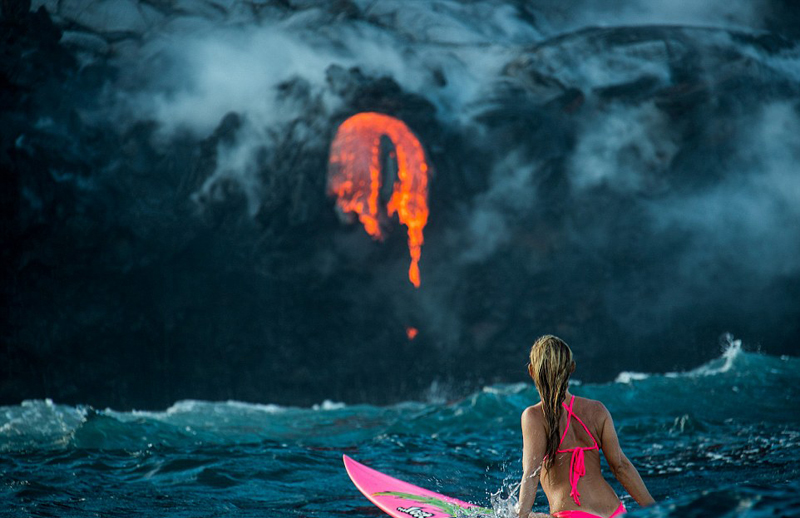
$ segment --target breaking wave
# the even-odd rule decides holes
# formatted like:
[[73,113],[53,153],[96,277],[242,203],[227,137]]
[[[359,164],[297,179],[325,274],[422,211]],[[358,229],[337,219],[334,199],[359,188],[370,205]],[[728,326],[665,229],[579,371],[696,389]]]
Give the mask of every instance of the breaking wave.
[[[387,433],[407,433],[423,431],[439,434],[455,431],[490,429],[498,426],[516,428],[521,410],[538,400],[538,395],[531,383],[490,385],[464,398],[448,402],[441,398],[428,402],[408,402],[390,406],[355,405],[326,401],[308,408],[238,402],[180,401],[163,411],[121,411],[57,404],[50,400],[34,400],[0,408],[0,447],[4,450],[89,448],[139,450],[155,447],[197,446],[207,444],[243,444],[269,440],[288,440],[316,441],[323,429],[327,437],[369,430]],[[644,415],[638,405],[655,406],[659,413],[644,413],[647,419],[665,429],[684,429],[688,426],[703,427],[705,423],[723,423],[732,415],[754,421],[793,422],[800,417],[787,410],[794,396],[800,396],[797,384],[800,360],[789,357],[778,358],[744,350],[740,341],[731,339],[720,357],[687,372],[656,374],[621,372],[615,382],[604,384],[575,384],[572,390],[582,396],[602,400],[616,415],[625,416]],[[776,396],[764,397],[773,391]],[[702,393],[708,398],[696,398]]]

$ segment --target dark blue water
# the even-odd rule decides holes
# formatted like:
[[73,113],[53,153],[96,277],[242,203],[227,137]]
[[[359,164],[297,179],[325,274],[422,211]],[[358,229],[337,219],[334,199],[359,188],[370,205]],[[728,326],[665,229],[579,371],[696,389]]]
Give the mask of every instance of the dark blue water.
[[[520,474],[521,441],[518,422],[521,411],[539,398],[531,385],[492,385],[458,401],[444,401],[447,395],[434,389],[429,402],[409,402],[387,407],[345,405],[327,402],[313,408],[291,408],[234,402],[181,401],[162,412],[123,412],[66,406],[49,401],[32,401],[0,408],[0,513],[4,516],[154,516],[187,517],[223,516],[294,517],[381,516],[380,512],[358,493],[347,477],[340,461],[343,453],[387,473],[437,491],[505,511]],[[800,387],[800,359],[746,352],[734,342],[719,358],[690,372],[652,375],[621,373],[613,384],[574,384],[573,393],[602,400],[613,414],[625,451],[638,467],[659,506],[634,512],[642,516],[800,516]],[[540,492],[535,508],[546,512],[546,501]],[[638,508],[625,494],[626,506]]]

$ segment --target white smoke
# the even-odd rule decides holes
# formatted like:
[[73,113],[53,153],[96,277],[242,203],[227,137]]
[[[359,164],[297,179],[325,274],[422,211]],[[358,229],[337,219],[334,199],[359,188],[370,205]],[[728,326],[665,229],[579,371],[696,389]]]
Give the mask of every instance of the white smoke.
[[[348,20],[329,14],[320,6],[264,20],[233,10],[224,21],[199,8],[206,4],[186,2],[183,8],[199,10],[190,16],[175,13],[141,36],[144,43],[119,45],[115,51],[122,73],[111,94],[123,120],[157,120],[160,140],[167,146],[173,136],[186,132],[197,138],[208,137],[230,111],[241,115],[246,122],[233,141],[219,145],[216,169],[195,195],[195,200],[212,200],[224,191],[217,186],[220,181],[237,183],[247,198],[248,213],[255,214],[266,189],[257,156],[274,143],[271,135],[285,133],[285,127],[299,120],[319,131],[308,131],[304,144],[324,149],[325,125],[342,102],[326,84],[326,72],[333,64],[346,69],[356,67],[369,78],[391,77],[407,92],[419,94],[434,104],[441,121],[465,120],[470,106],[481,96],[511,54],[509,48],[486,45],[491,38],[531,40],[536,36],[534,29],[514,16],[514,10],[498,1],[468,7],[458,2],[439,2],[436,7],[387,2],[362,6],[372,18],[387,25]],[[305,97],[296,101],[280,95],[280,87],[288,82],[298,82],[306,89]]]
[[214,30],[209,27],[201,33],[178,33],[169,38],[160,36],[143,48],[145,55],[164,55],[171,65],[172,81],[166,85],[159,85],[156,91],[143,91],[136,100],[144,115],[159,121],[163,132],[169,135],[180,129],[187,129],[201,136],[209,134],[230,111],[246,115],[266,127],[298,117],[297,107],[275,102],[275,86],[294,77],[301,77],[316,85],[323,83],[325,70],[333,59],[315,50],[313,46],[282,32],[278,26],[265,26],[258,28],[223,28]]
[[[139,38],[111,42],[111,54],[116,56],[124,74],[113,87],[130,118],[156,120],[165,143],[174,134],[187,131],[198,137],[208,136],[228,112],[236,112],[247,120],[236,141],[219,150],[218,167],[200,194],[207,195],[217,179],[238,180],[247,197],[251,214],[255,211],[260,192],[256,155],[268,141],[267,134],[298,118],[309,117],[325,120],[339,107],[339,99],[326,88],[325,73],[329,66],[358,67],[369,77],[391,76],[407,92],[419,94],[437,106],[437,117],[445,123],[469,123],[471,110],[487,94],[504,64],[526,47],[557,34],[594,25],[673,24],[762,27],[766,0],[748,2],[668,0],[623,2],[584,2],[568,7],[553,0],[545,0],[523,7],[503,0],[410,2],[399,0],[356,0],[357,19],[348,18],[325,1],[291,1],[292,11],[242,2],[180,1],[170,14],[130,0],[63,0],[56,3],[38,0],[33,7],[44,5],[62,21],[88,30],[69,32],[72,42],[88,41],[88,32],[99,34],[126,32],[137,33]],[[588,89],[624,80],[625,73],[668,80],[664,44],[657,42],[631,46],[610,56],[561,52],[561,61],[546,53],[540,57],[562,82]],[[660,148],[649,127],[642,137],[626,132],[636,130],[612,111],[601,125],[618,127],[620,134],[607,150],[598,139],[615,131],[598,131],[596,140],[586,136],[573,167],[595,174],[584,178],[590,184],[608,177],[609,154],[641,151],[640,164],[647,168],[658,168],[674,152],[668,144]],[[498,212],[485,209],[503,188],[501,184],[485,195],[471,224],[476,232],[488,231],[498,245],[506,239]],[[276,90],[280,84],[302,79],[315,101],[315,113],[308,114],[309,105],[279,100]],[[645,127],[655,112],[644,109],[634,116]],[[625,182],[635,182],[629,166],[620,170]]]
[[[614,281],[604,297],[609,309],[625,327],[644,326],[653,331],[674,325],[672,316],[676,310],[707,305],[730,305],[734,307],[762,307],[767,304],[785,307],[786,301],[761,300],[761,293],[777,280],[797,275],[800,269],[800,171],[797,165],[800,161],[800,114],[795,103],[782,101],[768,103],[738,121],[733,155],[726,158],[725,177],[703,189],[693,189],[689,194],[676,189],[672,194],[639,203],[644,209],[650,234],[640,246],[648,248],[663,236],[669,236],[680,248],[675,258],[665,260],[656,271],[638,272],[633,264],[627,275]],[[614,237],[605,235],[599,241],[603,244]]]
[[719,264],[731,265],[756,276],[755,283],[762,283],[774,277],[795,274],[800,270],[800,170],[800,114],[795,103],[783,101],[764,104],[756,113],[741,120],[737,138],[737,152],[729,160],[731,167],[722,181],[703,191],[688,195],[671,197],[652,205],[652,215],[660,229],[676,227],[696,237],[696,251],[685,255],[681,270],[685,277],[694,278]]
[[630,0],[621,2],[613,0],[581,0],[567,4],[554,0],[540,0],[536,5],[549,14],[548,19],[552,27],[563,32],[571,31],[584,27],[636,26],[641,25],[672,25],[714,27],[718,28],[756,30],[763,29],[765,20],[771,13],[769,0],[730,1],[726,0],[708,0],[700,2],[689,0]]
[[574,186],[581,190],[589,189],[601,185],[618,191],[631,192],[639,191],[662,179],[679,148],[676,131],[665,114],[652,101],[636,105],[612,104],[599,108],[582,122],[578,143],[569,160],[569,176]]
[[[611,1],[567,3],[543,0],[525,8],[503,0],[417,2],[356,0],[358,15],[351,19],[322,1],[292,1],[295,11],[269,7],[259,11],[247,2],[216,3],[184,0],[169,14],[125,0],[110,0],[104,4],[83,0],[42,3],[62,20],[79,28],[71,36],[73,42],[89,41],[82,33],[136,32],[138,38],[110,42],[110,52],[121,66],[122,75],[111,87],[113,97],[130,120],[156,120],[165,143],[184,131],[202,139],[210,134],[228,112],[242,114],[243,124],[233,141],[220,144],[215,171],[200,188],[196,200],[215,196],[218,182],[233,181],[241,185],[251,215],[267,189],[258,158],[287,123],[304,118],[324,124],[342,105],[325,81],[329,66],[358,67],[367,77],[391,76],[405,92],[417,93],[437,107],[436,117],[445,124],[470,124],[474,108],[490,92],[506,63],[551,37],[590,26],[666,24],[762,29],[771,4],[765,0],[749,2],[669,0]],[[741,267],[760,268],[773,274],[795,271],[799,239],[793,240],[797,201],[797,114],[788,104],[771,105],[747,123],[752,133],[741,140],[740,172],[735,171],[719,185],[700,194],[665,199],[649,205],[660,229],[679,228],[698,236],[698,243],[712,244],[712,256],[718,259],[723,250],[737,250],[732,260]],[[579,192],[602,186],[621,192],[637,193],[660,181],[678,150],[676,126],[651,102],[639,104],[600,104],[584,107],[574,152],[566,161],[570,185]],[[584,40],[567,38],[561,43],[536,47],[531,58],[539,63],[538,71],[590,95],[593,90],[647,77],[666,85],[672,82],[667,45],[661,40],[632,44],[604,53],[568,45]],[[541,165],[512,153],[494,162],[487,188],[465,210],[465,227],[454,238],[465,262],[482,262],[511,239],[510,219],[536,201],[534,180]],[[796,56],[772,57],[769,65],[800,77]],[[301,100],[281,97],[279,85],[297,80],[307,90]],[[682,268],[692,272],[702,268],[702,254],[689,254]],[[318,139],[326,133],[308,122],[306,140]],[[779,250],[755,261],[751,253],[758,250]],[[755,63],[765,58],[754,54]]]
[[530,206],[536,200],[536,191],[533,179],[539,166],[537,162],[527,162],[517,153],[511,153],[495,164],[491,173],[489,189],[477,197],[470,211],[470,216],[466,220],[467,225],[466,232],[459,235],[463,241],[458,246],[463,252],[460,257],[465,263],[482,262],[513,237],[509,224],[510,216]]
[[[325,73],[329,66],[358,67],[369,77],[392,77],[406,91],[423,95],[442,110],[441,117],[453,117],[474,100],[482,85],[488,85],[504,62],[498,53],[508,55],[508,51],[486,48],[487,43],[521,38],[530,44],[537,35],[532,28],[513,16],[513,9],[498,2],[488,2],[468,8],[458,2],[439,2],[432,6],[392,2],[366,3],[363,7],[375,21],[386,21],[386,26],[359,21],[343,20],[325,13],[320,7],[299,11],[280,18],[263,21],[255,18],[226,23],[199,17],[176,15],[151,32],[144,34],[144,46],[127,58],[135,71],[123,80],[131,87],[138,79],[143,89],[134,102],[141,116],[151,116],[160,122],[165,133],[186,128],[202,135],[211,131],[227,112],[236,111],[269,126],[301,116],[296,110],[288,112],[274,98],[275,87],[289,80],[301,78],[314,88],[325,91]],[[436,76],[443,73],[444,85]],[[493,4],[500,4],[499,8],[489,9]]]

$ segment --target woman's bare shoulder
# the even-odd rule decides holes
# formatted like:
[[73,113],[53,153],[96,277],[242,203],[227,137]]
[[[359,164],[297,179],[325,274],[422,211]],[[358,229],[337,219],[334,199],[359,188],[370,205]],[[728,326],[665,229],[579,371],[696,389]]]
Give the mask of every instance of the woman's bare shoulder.
[[581,398],[576,397],[580,405],[580,413],[590,419],[600,421],[606,421],[604,420],[611,415],[605,405],[601,401],[579,397]]
[[584,398],[580,398],[581,407],[577,411],[584,422],[590,429],[599,442],[602,435],[602,431],[607,421],[610,417],[609,411],[601,401]]
[[576,401],[587,409],[591,411],[607,411],[605,405],[601,401],[583,397],[576,396]]
[[544,416],[542,411],[542,407],[541,402],[534,405],[527,407],[522,413],[521,418],[523,425],[528,424],[537,424],[543,422]]

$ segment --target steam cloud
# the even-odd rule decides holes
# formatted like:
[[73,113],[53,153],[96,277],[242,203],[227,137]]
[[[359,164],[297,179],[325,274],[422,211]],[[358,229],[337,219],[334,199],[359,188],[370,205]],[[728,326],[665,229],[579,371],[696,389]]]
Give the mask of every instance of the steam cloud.
[[[233,141],[219,143],[216,167],[192,198],[201,204],[226,196],[219,184],[229,180],[239,184],[252,217],[270,188],[264,183],[264,156],[282,144],[277,135],[296,120],[307,121],[306,130],[296,136],[323,150],[331,133],[327,121],[344,106],[325,80],[330,66],[359,67],[369,77],[391,76],[403,89],[432,101],[442,122],[464,128],[474,126],[486,98],[491,96],[504,64],[532,45],[541,45],[552,37],[589,26],[650,25],[668,24],[762,31],[772,10],[770,2],[691,1],[586,2],[566,8],[560,3],[545,1],[527,9],[496,0],[465,4],[453,1],[420,3],[354,1],[359,18],[351,21],[320,4],[279,15],[272,9],[256,15],[243,4],[187,4],[196,16],[157,16],[139,45],[121,45],[116,58],[125,72],[108,102],[130,120],[155,119],[166,146],[175,135],[186,131],[200,137],[210,134],[228,112],[239,113],[245,120]],[[770,105],[748,107],[733,123],[743,126],[736,136],[738,154],[726,163],[727,172],[718,184],[688,195],[665,196],[645,204],[654,235],[672,228],[689,233],[695,246],[685,250],[676,268],[683,284],[710,275],[720,260],[729,260],[743,271],[768,278],[796,272],[796,203],[790,203],[799,182],[791,166],[796,157],[797,114],[791,103],[780,102]],[[637,104],[614,102],[596,105],[576,126],[574,148],[568,151],[566,173],[573,190],[588,196],[597,188],[639,195],[663,183],[682,144],[675,123],[652,101]],[[462,207],[464,227],[449,230],[450,252],[466,264],[484,261],[514,238],[508,220],[532,215],[530,208],[537,203],[536,178],[546,166],[513,148],[507,155],[494,157],[486,189]],[[651,41],[608,54],[589,52],[579,44],[565,49],[538,47],[542,68],[564,84],[589,91],[646,77],[667,85],[671,72],[666,64],[668,50],[661,41]],[[754,55],[797,80],[800,68],[796,53],[779,57]],[[279,95],[280,86],[294,81],[303,84],[304,95],[296,101]],[[128,11],[110,9],[101,23],[112,31],[117,17],[130,18]],[[577,238],[601,246],[613,236],[589,234]],[[675,285],[669,284],[660,298],[675,299]],[[59,11],[70,15],[69,1]],[[725,38],[715,33],[708,40]]]
[[[152,160],[133,150],[83,177],[55,169],[47,174],[89,197],[113,183],[124,198],[127,168],[141,171],[172,160],[186,192],[165,181],[164,188],[201,215],[241,213],[246,222],[235,229],[253,242],[251,249],[235,253],[259,255],[269,229],[293,225],[302,236],[279,272],[267,261],[256,268],[258,281],[303,273],[307,299],[281,284],[264,304],[291,299],[277,319],[326,345],[331,335],[347,346],[367,340],[337,328],[329,333],[326,309],[307,322],[308,307],[326,294],[380,341],[373,348],[405,358],[422,353],[414,347],[499,358],[538,332],[551,331],[582,339],[595,356],[623,335],[628,341],[619,350],[638,363],[624,368],[652,371],[638,345],[685,325],[721,333],[750,313],[758,330],[777,322],[779,349],[798,337],[789,324],[800,312],[795,294],[800,272],[800,105],[800,34],[791,22],[800,17],[780,1],[687,0],[572,2],[351,0],[133,2],[129,0],[34,1],[33,10],[43,5],[66,30],[60,43],[78,58],[80,73],[104,75],[98,98],[71,100],[82,120],[115,125],[124,136],[152,124]],[[375,245],[363,232],[334,222],[333,202],[324,196],[327,152],[338,123],[356,112],[372,110],[402,118],[421,139],[435,171],[430,184],[430,213],[420,262],[424,287],[413,295],[404,291],[407,254],[401,231]],[[309,368],[292,344],[279,342],[288,331],[277,325],[253,331],[248,343],[273,340],[270,347],[311,386]],[[50,203],[32,184],[21,181],[22,219],[34,222]],[[126,195],[134,209],[118,223],[159,220],[135,194]],[[71,143],[69,131],[42,113],[37,128]],[[325,358],[342,369],[358,362],[364,349],[353,352]],[[196,170],[184,171],[179,164],[190,155],[181,145],[203,155]],[[107,259],[132,255],[123,236]],[[411,345],[404,340],[406,325],[421,330]],[[35,154],[28,136],[17,140],[16,148]],[[676,345],[670,360],[678,361],[689,346]],[[721,308],[705,321],[697,307]],[[397,327],[400,345],[387,338]],[[347,288],[331,278],[347,275]],[[380,316],[369,316],[378,305],[386,309]],[[497,366],[488,361],[481,379]],[[330,392],[309,399],[340,397]]]

